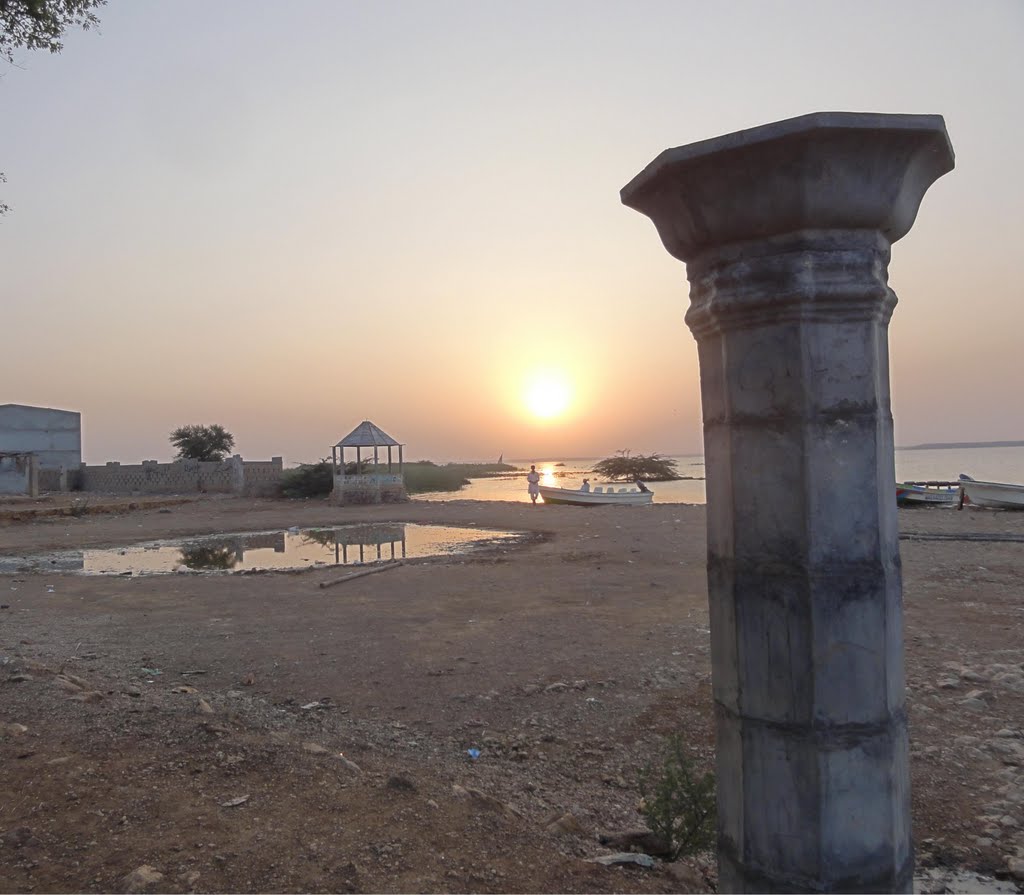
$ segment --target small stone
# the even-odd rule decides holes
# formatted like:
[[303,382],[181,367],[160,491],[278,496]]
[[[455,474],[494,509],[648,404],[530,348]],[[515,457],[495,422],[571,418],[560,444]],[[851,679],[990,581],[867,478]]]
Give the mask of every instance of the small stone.
[[136,687],[128,687],[124,692],[127,696],[134,698],[138,698],[142,696],[141,690]]
[[211,705],[203,698],[199,698],[196,708],[197,712],[201,714],[208,715],[214,714],[214,711]]
[[541,687],[533,684],[529,684],[522,687],[521,689],[523,694],[527,696],[531,696],[536,694],[541,691]]
[[415,793],[417,789],[416,785],[407,777],[400,775],[393,775],[386,781],[386,786],[390,789],[402,792]]
[[253,673],[249,673],[242,679],[241,684],[244,686],[253,686],[256,681],[255,675]]
[[221,807],[231,808],[240,806],[244,804],[249,800],[250,796],[247,794],[242,796],[231,799],[221,803]]
[[345,757],[344,755],[339,755],[337,759],[343,768],[355,774],[361,774],[362,770],[359,765]]
[[708,891],[708,885],[699,870],[687,864],[680,862],[665,864],[665,870],[674,882],[673,891],[680,893],[700,893]]
[[980,848],[985,848],[989,847],[993,845],[993,839],[986,837],[976,837],[975,842],[976,846]]
[[143,864],[124,877],[122,881],[122,891],[126,893],[134,893],[150,891],[154,887],[163,879],[163,874],[151,866]]
[[981,700],[974,698],[969,698],[961,701],[959,705],[964,708],[973,711],[983,711],[987,710],[987,705]]
[[59,688],[70,693],[79,693],[83,689],[67,678],[62,676],[58,676],[54,678],[54,684]]
[[649,855],[631,852],[624,852],[615,854],[600,856],[595,858],[585,859],[591,863],[596,863],[605,865],[628,864],[635,864],[650,869],[652,869],[657,866],[657,861]]
[[172,688],[171,692],[178,694],[196,694],[199,692],[197,688],[186,685],[182,685]]
[[0,737],[9,737],[20,736],[28,731],[28,727],[20,723],[6,722],[0,722]]
[[6,831],[0,839],[6,847],[19,848],[34,846],[40,844],[39,840],[35,838],[30,828],[26,826],[18,826]]
[[938,688],[947,690],[950,689],[956,689],[960,686],[960,682],[958,679],[950,678],[939,679],[937,684]]
[[321,745],[313,742],[304,742],[302,745],[303,750],[308,753],[317,755],[328,754],[329,750]]
[[456,798],[463,800],[471,801],[481,807],[500,813],[506,813],[516,816],[521,816],[519,811],[511,806],[477,789],[469,787],[463,787],[458,784],[453,784],[452,791]]
[[61,676],[85,691],[90,689],[90,684],[82,678],[70,673],[66,672]]
[[102,701],[104,698],[103,694],[98,691],[93,690],[91,691],[82,692],[75,697],[80,701],[89,704],[96,704]]
[[563,835],[576,835],[583,834],[584,830],[578,820],[570,811],[562,814],[557,813],[543,822],[544,829],[548,832]]
[[996,734],[997,737],[1006,738],[1013,738],[1017,737],[1017,733],[1009,728],[1004,728],[999,730]]
[[568,685],[563,682],[555,682],[544,687],[544,692],[550,693],[553,692],[562,692],[568,690]]
[[1008,871],[1015,879],[1024,881],[1024,858],[1014,857],[1010,857],[1008,856],[1006,860]]
[[439,809],[439,805],[436,801],[432,799],[428,799],[425,804],[430,808],[435,810]]
[[582,691],[587,689],[589,683],[585,680],[578,680],[573,683],[573,689]]
[[207,721],[203,721],[199,723],[199,727],[209,734],[216,736],[221,736],[229,733],[230,729],[226,726],[217,722]]

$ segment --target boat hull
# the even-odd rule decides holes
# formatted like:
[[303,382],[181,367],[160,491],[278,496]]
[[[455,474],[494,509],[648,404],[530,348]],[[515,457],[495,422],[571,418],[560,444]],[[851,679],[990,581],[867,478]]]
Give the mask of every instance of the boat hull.
[[586,492],[549,486],[540,486],[539,490],[545,504],[581,506],[643,506],[650,505],[653,500],[653,493],[649,491],[644,492],[635,490],[624,492]]
[[897,483],[896,489],[897,503],[902,506],[944,506],[951,507],[959,500],[959,488],[933,488],[907,483]]
[[1017,510],[1024,510],[1024,485],[976,481],[967,476],[960,475],[960,487],[969,503],[976,506]]

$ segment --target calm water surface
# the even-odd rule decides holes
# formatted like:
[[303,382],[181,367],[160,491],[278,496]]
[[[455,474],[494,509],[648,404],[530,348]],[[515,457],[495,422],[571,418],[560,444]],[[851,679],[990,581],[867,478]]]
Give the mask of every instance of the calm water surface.
[[189,571],[295,570],[318,565],[346,565],[448,554],[459,554],[497,545],[514,546],[525,538],[522,533],[470,527],[460,528],[402,523],[374,523],[361,525],[217,535],[148,543],[119,548],[74,550],[27,556],[0,557],[0,573],[28,571],[79,572],[90,574],[155,574]]
[[[1024,447],[913,450],[897,450],[895,454],[896,480],[955,480],[961,472],[980,480],[1017,483],[1024,483]],[[518,468],[517,473],[495,478],[475,479],[460,491],[416,495],[419,499],[442,500],[489,500],[529,502],[525,477],[532,462],[542,473],[541,484],[569,488],[578,488],[584,476],[590,477],[592,485],[608,485],[605,481],[593,477],[591,470],[599,458],[583,459],[513,460]],[[672,457],[676,461],[679,474],[692,479],[649,484],[657,503],[705,504],[704,461],[702,455],[681,455]]]

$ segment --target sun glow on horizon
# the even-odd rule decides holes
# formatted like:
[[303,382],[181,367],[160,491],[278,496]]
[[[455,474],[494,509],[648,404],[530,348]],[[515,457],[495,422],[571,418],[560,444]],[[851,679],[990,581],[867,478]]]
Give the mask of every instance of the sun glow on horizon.
[[566,376],[558,371],[545,370],[534,373],[527,381],[523,395],[524,404],[532,415],[541,420],[552,420],[563,415],[569,407],[572,396],[572,391]]

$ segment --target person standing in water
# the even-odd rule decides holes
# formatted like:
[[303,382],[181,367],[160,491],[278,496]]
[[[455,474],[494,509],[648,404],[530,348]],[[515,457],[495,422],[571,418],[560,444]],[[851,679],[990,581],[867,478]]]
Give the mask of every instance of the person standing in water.
[[528,491],[531,501],[535,506],[539,493],[540,474],[536,470],[535,465],[531,465],[530,471],[527,476],[528,487]]

